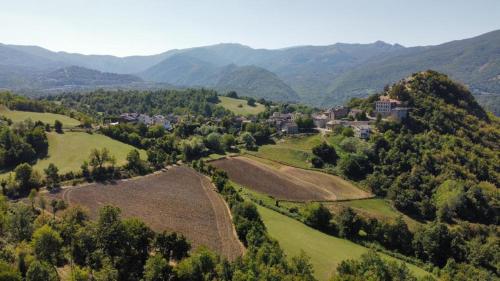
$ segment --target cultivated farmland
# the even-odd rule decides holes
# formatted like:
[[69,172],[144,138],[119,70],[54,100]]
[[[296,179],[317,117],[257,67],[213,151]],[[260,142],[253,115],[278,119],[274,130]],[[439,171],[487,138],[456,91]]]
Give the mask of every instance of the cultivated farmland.
[[267,165],[255,160],[245,157],[233,157],[211,162],[212,165],[227,172],[231,180],[241,185],[256,191],[262,193],[272,196],[277,199],[295,201],[328,201],[365,198],[371,197],[371,194],[358,188],[339,177],[319,172],[301,169],[279,164],[273,165]]
[[65,200],[71,205],[80,205],[89,209],[92,219],[97,217],[99,209],[105,205],[111,205],[121,208],[123,217],[137,217],[150,226],[153,230],[160,232],[164,230],[182,233],[190,240],[194,247],[205,246],[232,260],[241,255],[243,250],[234,230],[229,210],[227,206],[208,179],[188,167],[173,167],[167,171],[135,179],[123,180],[113,184],[94,183],[89,185],[65,188],[59,194],[51,195]]

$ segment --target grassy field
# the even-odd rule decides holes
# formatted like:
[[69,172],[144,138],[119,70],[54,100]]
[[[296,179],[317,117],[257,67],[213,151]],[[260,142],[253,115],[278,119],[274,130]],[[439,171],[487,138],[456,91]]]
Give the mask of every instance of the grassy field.
[[255,115],[265,110],[265,106],[261,104],[257,103],[253,107],[248,105],[246,100],[238,99],[231,98],[223,96],[219,96],[220,101],[221,101],[220,105],[238,115]]
[[[120,165],[125,163],[128,152],[134,148],[134,147],[112,139],[106,136],[99,134],[90,134],[82,132],[65,132],[63,135],[52,132],[47,134],[49,143],[48,157],[40,160],[34,165],[34,169],[42,173],[44,168],[46,168],[50,163],[54,163],[59,169],[60,173],[65,173],[71,171],[79,171],[83,161],[88,160],[91,150],[95,148],[101,149],[105,147],[109,149],[111,153],[116,159],[116,163]],[[140,149],[141,158],[146,159],[146,152]]]
[[30,118],[33,121],[42,121],[43,123],[47,123],[52,126],[57,119],[62,122],[64,128],[71,128],[80,125],[80,122],[77,120],[64,115],[49,113],[32,112],[22,111],[17,111],[9,110],[5,108],[0,108],[0,114],[10,119],[14,122],[20,122]]
[[320,134],[315,134],[311,135],[292,136],[281,139],[275,144],[263,145],[256,152],[252,151],[247,151],[248,154],[275,161],[301,168],[311,168],[310,160],[313,156],[312,151],[313,147],[320,144],[325,141],[334,146],[338,155],[342,157],[345,153],[338,145],[343,137],[341,136],[334,136],[330,134],[323,136]]
[[[258,206],[258,210],[264,222],[271,237],[277,239],[287,255],[292,256],[298,255],[303,249],[311,259],[315,271],[315,275],[318,279],[323,281],[329,279],[339,263],[343,260],[359,258],[362,254],[367,252],[368,248],[359,245],[347,240],[331,236],[311,228],[295,220],[264,207]],[[414,265],[408,264],[409,269],[417,276],[423,276],[429,273]],[[395,259],[382,253],[381,256],[390,260],[395,260]]]
[[312,166],[309,162],[313,155],[311,151],[313,147],[319,144],[323,141],[320,134],[314,134],[316,135],[302,136],[298,136],[288,137],[280,140],[275,144],[264,145],[260,147],[257,152],[248,151],[249,154],[279,162],[302,168],[309,168]]
[[364,217],[371,218],[375,218],[379,220],[391,222],[395,220],[398,216],[403,215],[403,218],[408,225],[410,229],[415,230],[420,224],[420,223],[404,215],[398,211],[392,206],[388,200],[374,198],[372,199],[365,199],[348,201],[338,202],[325,203],[325,206],[330,209],[332,213],[336,213],[340,211],[342,207],[350,207],[359,214]]

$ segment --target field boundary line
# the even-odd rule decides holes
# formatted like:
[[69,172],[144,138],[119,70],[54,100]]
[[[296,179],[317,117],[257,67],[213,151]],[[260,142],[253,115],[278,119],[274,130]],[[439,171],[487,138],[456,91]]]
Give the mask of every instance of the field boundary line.
[[[231,229],[231,235],[238,243],[240,249],[238,255],[244,255],[245,249],[243,245],[239,239],[234,226],[232,216],[229,208],[226,202],[216,190],[212,183],[208,178],[203,175],[198,174],[199,179],[205,193],[209,200],[215,215],[216,225],[219,236],[222,242],[225,236],[224,233],[225,228],[221,226],[221,219],[225,219],[226,215],[228,217]],[[228,257],[232,256],[232,250],[229,244],[221,242],[221,251]],[[223,214],[224,218],[218,218],[217,205],[213,200],[218,200],[224,205]],[[210,184],[207,188],[205,180]]]

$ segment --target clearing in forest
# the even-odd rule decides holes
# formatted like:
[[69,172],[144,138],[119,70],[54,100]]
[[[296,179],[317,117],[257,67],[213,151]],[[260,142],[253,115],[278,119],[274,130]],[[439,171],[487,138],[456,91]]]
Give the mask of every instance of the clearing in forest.
[[80,125],[80,121],[77,120],[65,115],[49,113],[36,112],[20,111],[14,110],[10,110],[4,107],[0,107],[0,114],[10,119],[15,123],[23,121],[30,118],[33,122],[37,121],[41,121],[52,126],[53,126],[56,119],[62,122],[64,128],[72,128]]
[[139,178],[119,181],[113,184],[94,183],[89,185],[69,187],[54,195],[49,195],[63,199],[71,205],[80,205],[88,209],[92,218],[96,218],[100,208],[106,205],[111,205],[121,208],[123,217],[135,217],[140,219],[157,232],[167,230],[184,234],[195,248],[204,245],[210,249],[232,260],[242,254],[243,248],[236,235],[229,210],[223,199],[215,190],[209,179],[190,168],[184,167],[173,167],[165,172],[161,172]]
[[[117,165],[122,165],[126,163],[126,157],[129,152],[135,148],[132,146],[113,139],[101,134],[95,133],[92,134],[84,132],[66,132],[60,134],[53,132],[47,133],[48,140],[49,144],[48,153],[46,157],[37,161],[32,167],[43,175],[43,169],[47,168],[51,162],[58,167],[60,173],[66,173],[71,171],[75,172],[80,171],[82,165],[84,161],[88,161],[92,149],[96,149],[109,148],[110,154],[115,157]],[[142,159],[146,159],[146,152],[143,150],[139,150]],[[3,173],[0,177],[5,177],[8,173]]]
[[301,169],[276,163],[273,165],[268,165],[256,160],[246,157],[239,156],[213,161],[210,164],[227,172],[230,179],[238,184],[258,192],[266,194],[280,200],[301,201],[329,201],[366,198],[373,197],[370,193],[362,190],[350,183],[337,176],[310,170]]
[[223,96],[219,96],[220,104],[220,105],[238,115],[256,115],[261,112],[265,111],[265,106],[261,104],[256,102],[254,107],[247,104],[247,100],[239,99],[232,98]]

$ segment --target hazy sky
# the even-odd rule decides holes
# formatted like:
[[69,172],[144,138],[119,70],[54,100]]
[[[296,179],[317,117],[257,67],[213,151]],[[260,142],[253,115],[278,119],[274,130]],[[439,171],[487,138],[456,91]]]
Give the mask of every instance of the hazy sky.
[[408,46],[437,44],[456,39],[471,37],[500,28],[500,0],[352,0],[348,1],[320,0],[224,0],[201,1],[181,0],[175,1],[159,0],[0,0],[0,42],[10,44],[38,45],[53,50],[96,54],[131,55],[160,53],[169,49],[191,47],[226,42],[235,42],[258,48],[279,48],[297,45],[324,45],[338,42],[367,43],[379,40]]

